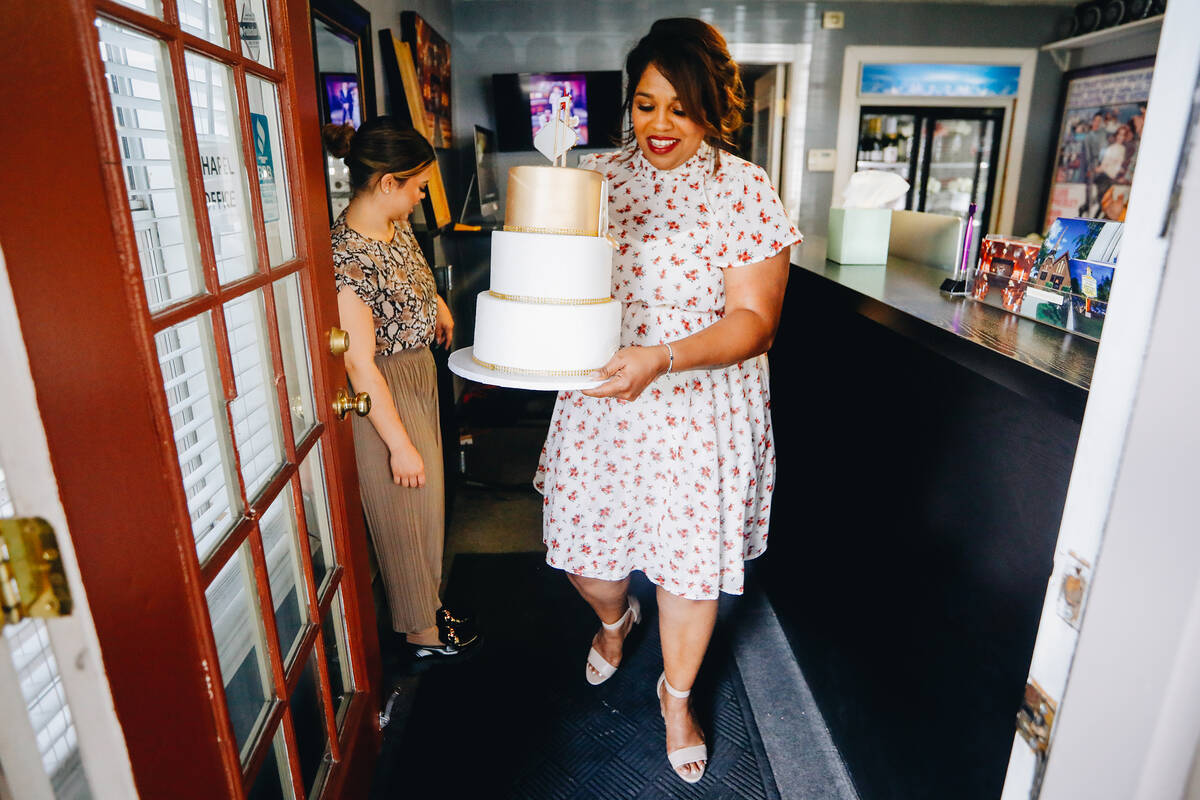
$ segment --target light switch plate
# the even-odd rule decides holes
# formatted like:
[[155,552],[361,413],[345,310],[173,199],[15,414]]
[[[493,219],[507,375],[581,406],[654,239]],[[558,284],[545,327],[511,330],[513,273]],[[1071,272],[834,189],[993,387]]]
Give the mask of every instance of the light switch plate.
[[824,11],[822,18],[822,28],[827,29],[840,29],[844,28],[844,12],[838,11]]
[[809,172],[831,172],[835,171],[836,158],[836,149],[809,149],[807,156],[807,168]]

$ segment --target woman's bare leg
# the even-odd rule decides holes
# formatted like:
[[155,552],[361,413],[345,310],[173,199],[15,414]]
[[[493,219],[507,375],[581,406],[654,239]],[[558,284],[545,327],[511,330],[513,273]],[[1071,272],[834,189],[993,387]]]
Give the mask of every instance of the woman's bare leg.
[[[592,608],[602,622],[610,625],[619,620],[628,608],[627,593],[629,581],[628,577],[619,581],[609,581],[585,577],[567,572],[567,577],[582,597]],[[593,640],[593,645],[605,660],[614,666],[619,666],[622,656],[624,639],[632,625],[631,619],[619,629],[611,631],[601,628]],[[599,678],[599,673],[588,663],[587,670]]]
[[[717,600],[692,600],[672,594],[659,586],[657,590],[660,632],[666,681],[678,691],[689,691],[692,687],[710,641],[717,615]],[[668,694],[664,688],[658,694],[665,718],[667,751],[671,752],[684,747],[701,744],[705,740],[692,712],[690,698],[676,698]],[[690,774],[701,769],[698,763],[689,763],[679,769],[680,774]]]

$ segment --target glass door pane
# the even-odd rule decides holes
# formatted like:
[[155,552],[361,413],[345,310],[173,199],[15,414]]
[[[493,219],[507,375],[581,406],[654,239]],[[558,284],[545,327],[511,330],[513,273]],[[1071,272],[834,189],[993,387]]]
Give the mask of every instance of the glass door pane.
[[[938,119],[933,122],[930,146],[929,176],[926,188],[925,211],[965,217],[970,203],[976,200],[979,172],[991,167],[984,159],[984,136],[986,121],[967,119]],[[986,175],[983,182],[986,187]]]
[[999,114],[991,109],[974,112],[959,112],[960,116],[931,117],[928,150],[928,176],[925,183],[924,211],[967,218],[971,203],[976,204],[976,212],[972,222],[970,263],[974,263],[982,235],[986,233],[990,214],[989,190],[993,185],[994,161],[998,151]]
[[105,77],[110,97],[128,201],[149,310],[153,311],[202,292],[199,254],[170,67],[163,43],[101,17],[96,22]]
[[225,304],[224,313],[238,396],[230,404],[230,412],[247,500],[252,502],[283,463],[284,449],[278,397],[274,381],[275,372],[269,346],[263,292],[257,289]]
[[242,152],[236,99],[231,70],[225,65],[189,52],[185,60],[210,227],[219,281],[224,284],[246,276],[257,270],[257,254],[254,246],[245,163]]
[[257,599],[252,579],[253,565],[246,545],[242,545],[209,586],[206,595],[213,634],[217,648],[226,701],[234,733],[242,759],[246,758],[274,694],[264,650],[264,639]]
[[223,393],[212,335],[210,315],[206,313],[173,326],[159,333],[155,339],[182,478],[199,558],[203,562],[215,549],[241,513],[241,499],[235,474]]

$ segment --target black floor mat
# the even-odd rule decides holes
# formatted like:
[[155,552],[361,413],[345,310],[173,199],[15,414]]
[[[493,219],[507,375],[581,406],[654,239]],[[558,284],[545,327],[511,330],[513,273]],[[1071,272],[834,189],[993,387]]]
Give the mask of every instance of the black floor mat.
[[452,571],[446,601],[475,609],[486,638],[481,650],[466,663],[436,667],[424,674],[404,731],[386,731],[372,798],[443,797],[586,800],[701,798],[775,800],[779,799],[734,661],[720,624],[695,688],[696,708],[711,751],[706,776],[694,786],[683,783],[671,770],[665,756],[664,730],[653,688],[662,668],[653,585],[637,574],[633,589],[642,601],[645,618],[632,635],[619,672],[599,688],[588,685],[584,677],[584,662],[597,621],[560,571],[545,566],[542,554],[457,555]]

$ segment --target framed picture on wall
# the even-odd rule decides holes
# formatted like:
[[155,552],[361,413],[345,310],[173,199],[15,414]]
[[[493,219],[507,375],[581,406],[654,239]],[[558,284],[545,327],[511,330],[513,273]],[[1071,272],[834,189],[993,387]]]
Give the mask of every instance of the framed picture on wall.
[[350,123],[356,130],[363,122],[362,98],[358,75],[351,73],[320,73],[321,80],[324,123],[339,125]]
[[420,91],[420,102],[425,122],[425,129],[434,147],[447,148],[452,147],[453,135],[451,120],[451,78],[450,45],[420,15],[412,11],[401,12],[401,40],[409,45],[411,49]]
[[[384,67],[391,95],[392,114],[399,120],[408,122],[432,144],[435,138],[426,125],[426,119],[421,102],[421,91],[410,46],[392,35],[389,29],[379,31],[379,36]],[[438,164],[435,159],[422,208],[426,224],[432,230],[439,230],[451,224],[452,219],[445,187]]]
[[1067,73],[1061,102],[1057,144],[1047,195],[1043,232],[1048,231],[1056,218],[1079,217],[1124,221],[1141,138],[1155,57],[1134,60],[1082,69]]

